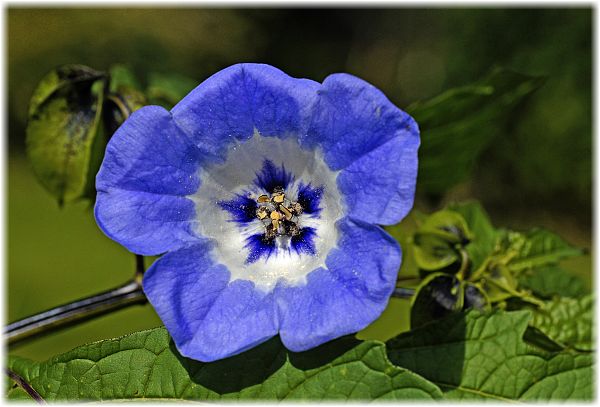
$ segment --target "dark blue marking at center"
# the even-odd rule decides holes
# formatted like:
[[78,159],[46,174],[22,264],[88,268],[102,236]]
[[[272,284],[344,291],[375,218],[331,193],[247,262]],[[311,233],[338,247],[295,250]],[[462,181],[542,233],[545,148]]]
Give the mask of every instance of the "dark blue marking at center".
[[264,160],[263,165],[260,171],[256,173],[256,178],[254,181],[255,185],[272,194],[277,187],[281,188],[285,190],[292,181],[293,179],[293,174],[286,171],[283,165],[279,168],[275,166],[273,162],[269,160]]
[[[266,239],[264,234],[257,234],[249,236],[245,240],[246,242],[245,247],[250,251],[246,260],[246,264],[250,264],[254,263],[263,257],[266,260],[277,251],[276,239]],[[315,228],[309,227],[300,228],[300,233],[290,238],[290,248],[295,251],[298,255],[304,254],[315,255],[316,251],[314,240],[317,235]]]
[[298,235],[291,237],[291,247],[299,254],[306,254],[315,255],[316,251],[314,239],[317,235],[316,233],[316,229],[311,227],[305,227],[300,229],[300,233]]
[[315,188],[312,187],[310,183],[306,185],[300,182],[298,189],[298,196],[297,201],[302,207],[304,213],[311,214],[317,214],[321,211],[320,204],[324,189],[323,186]]
[[246,243],[245,247],[250,250],[248,256],[246,260],[246,264],[250,264],[258,261],[261,257],[265,257],[265,260],[269,258],[276,250],[276,243],[275,239],[266,239],[264,234],[256,234],[250,236],[245,239]]
[[221,208],[229,212],[232,216],[233,221],[241,223],[247,223],[252,221],[256,218],[257,202],[245,195],[237,193],[234,199],[227,201],[219,201],[218,204]]

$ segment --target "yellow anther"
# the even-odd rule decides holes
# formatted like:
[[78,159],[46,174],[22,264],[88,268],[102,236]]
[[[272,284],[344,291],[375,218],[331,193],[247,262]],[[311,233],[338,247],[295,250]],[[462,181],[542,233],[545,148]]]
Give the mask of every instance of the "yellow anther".
[[272,200],[276,203],[281,203],[284,201],[285,195],[286,194],[280,193],[276,193],[278,194],[274,194]]
[[261,195],[259,196],[257,201],[260,203],[265,203],[269,201],[269,197],[266,195]]
[[281,214],[279,212],[275,211],[273,211],[272,213],[271,211],[270,218],[274,220],[279,220],[281,218]]
[[257,212],[257,215],[259,219],[263,219],[267,217],[267,209],[264,207],[260,207]]
[[292,214],[284,205],[280,205],[279,207],[280,211],[284,214],[286,219],[289,220],[291,220],[292,216]]

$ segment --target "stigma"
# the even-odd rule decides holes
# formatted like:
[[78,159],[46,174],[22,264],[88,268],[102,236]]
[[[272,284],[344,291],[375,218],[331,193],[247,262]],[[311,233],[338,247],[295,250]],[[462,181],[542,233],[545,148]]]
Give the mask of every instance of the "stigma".
[[267,194],[260,195],[257,199],[257,205],[256,216],[263,224],[265,228],[264,238],[270,240],[280,236],[289,236],[293,237],[300,234],[300,229],[298,225],[299,217],[303,213],[303,208],[298,202],[294,202],[287,198],[283,189],[284,188],[276,187],[271,195]]

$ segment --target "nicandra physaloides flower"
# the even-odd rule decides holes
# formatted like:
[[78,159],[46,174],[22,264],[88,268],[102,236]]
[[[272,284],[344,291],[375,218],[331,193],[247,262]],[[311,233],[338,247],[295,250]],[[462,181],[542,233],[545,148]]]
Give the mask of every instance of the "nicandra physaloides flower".
[[419,132],[415,120],[392,104],[377,88],[349,74],[331,74],[321,84],[311,80],[293,78],[272,66],[260,64],[238,64],[220,71],[204,81],[170,111],[157,106],[147,106],[133,113],[111,138],[97,180],[96,220],[104,233],[133,252],[142,255],[164,254],[150,267],[143,279],[143,289],[183,355],[202,361],[211,361],[237,354],[279,334],[284,346],[293,351],[307,350],[332,339],[364,328],[382,313],[393,290],[401,261],[400,247],[379,225],[397,224],[412,208],[416,181]]

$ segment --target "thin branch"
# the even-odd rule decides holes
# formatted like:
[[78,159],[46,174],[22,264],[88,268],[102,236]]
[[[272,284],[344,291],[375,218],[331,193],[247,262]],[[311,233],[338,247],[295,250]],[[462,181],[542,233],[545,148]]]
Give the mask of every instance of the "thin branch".
[[415,293],[415,289],[399,287],[396,287],[392,294],[392,297],[396,298],[405,299],[410,299]]
[[6,367],[5,370],[6,374],[15,382],[34,400],[39,404],[47,404],[45,400],[41,396],[26,380],[16,373]]
[[71,325],[91,319],[134,304],[145,304],[147,300],[138,277],[123,285],[96,295],[71,302],[9,324],[5,329],[5,337],[9,346]]
[[26,340],[52,332],[111,312],[131,305],[147,303],[147,299],[142,288],[142,279],[145,271],[144,262],[144,257],[140,255],[135,255],[135,270],[133,279],[123,285],[83,299],[77,300],[25,318],[10,324],[5,328],[5,338],[10,346]]

